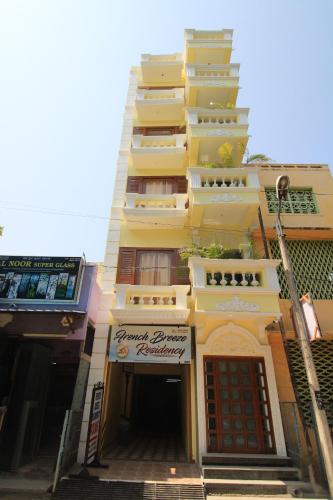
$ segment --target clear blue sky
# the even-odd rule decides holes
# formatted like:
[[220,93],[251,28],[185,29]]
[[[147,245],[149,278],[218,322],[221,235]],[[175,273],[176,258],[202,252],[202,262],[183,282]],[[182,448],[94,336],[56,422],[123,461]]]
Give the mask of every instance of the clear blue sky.
[[[239,105],[250,107],[250,151],[265,153],[278,162],[323,163],[333,164],[332,137],[332,92],[333,2],[328,0],[169,0],[164,2],[156,0],[0,0],[0,224],[5,226],[4,236],[0,240],[0,253],[23,255],[81,255],[84,251],[88,260],[102,260],[103,256],[121,125],[130,65],[139,64],[141,53],[169,53],[183,50],[183,30],[187,28],[208,29],[234,28],[234,49],[232,61],[241,63]],[[58,213],[86,215],[87,217],[62,215]]]

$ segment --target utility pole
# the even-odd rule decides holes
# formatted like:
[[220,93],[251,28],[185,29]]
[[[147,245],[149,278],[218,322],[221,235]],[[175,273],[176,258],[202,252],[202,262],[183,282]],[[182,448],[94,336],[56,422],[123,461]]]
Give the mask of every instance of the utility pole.
[[283,266],[288,284],[292,304],[294,313],[295,324],[297,331],[310,392],[314,421],[316,427],[319,445],[323,460],[331,499],[333,499],[333,448],[331,435],[325,411],[322,406],[320,394],[320,388],[314,363],[308,335],[307,327],[303,312],[299,299],[291,261],[281,223],[280,217],[281,205],[282,199],[286,199],[290,179],[286,176],[281,176],[277,179],[276,188],[277,196],[279,200],[279,206],[278,215],[276,221],[276,230]]

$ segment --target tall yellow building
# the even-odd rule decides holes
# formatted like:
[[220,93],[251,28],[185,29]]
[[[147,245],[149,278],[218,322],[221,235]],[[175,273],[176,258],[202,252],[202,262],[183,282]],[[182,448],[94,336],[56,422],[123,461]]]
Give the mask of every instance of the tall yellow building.
[[[203,31],[185,30],[185,52],[166,55],[143,54],[140,66],[132,68],[120,146],[104,264],[103,293],[96,330],[80,444],[80,460],[84,454],[92,388],[95,382],[105,381],[102,447],[106,454],[135,443],[140,458],[176,458],[201,464],[207,457],[225,454],[269,455],[306,457],[303,432],[282,339],[276,323],[283,315],[290,358],[296,371],[302,370],[289,317],[290,304],[280,263],[274,228],[277,205],[274,193],[276,177],[287,172],[291,180],[290,199],[283,204],[283,221],[303,292],[316,285],[315,304],[324,336],[322,349],[332,349],[329,337],[333,330],[329,309],[333,298],[333,287],[327,276],[333,273],[333,217],[332,202],[333,184],[328,167],[324,165],[242,164],[248,140],[248,109],[236,107],[239,84],[239,65],[230,62],[232,47],[232,30]],[[268,253],[264,250],[265,236],[257,218],[260,207],[266,232]],[[306,408],[306,392],[300,387],[299,396]]]

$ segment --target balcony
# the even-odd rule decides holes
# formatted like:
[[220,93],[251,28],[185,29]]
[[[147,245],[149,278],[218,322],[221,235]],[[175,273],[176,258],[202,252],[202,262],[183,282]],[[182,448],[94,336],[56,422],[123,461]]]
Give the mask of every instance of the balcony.
[[212,103],[218,103],[225,107],[229,104],[235,105],[237,99],[239,78],[239,64],[221,65],[213,65],[203,64],[201,65],[187,65],[186,70],[187,75],[186,84],[186,100],[188,106],[194,106],[206,108]]
[[187,216],[188,211],[185,206],[188,196],[180,193],[170,194],[147,194],[125,193],[125,205],[123,209],[124,217],[130,229],[149,229],[154,228],[156,224],[164,224],[166,229],[178,229],[184,226]]
[[164,85],[177,84],[182,80],[183,64],[183,57],[181,53],[173,53],[175,54],[161,55],[142,54],[141,61],[142,80],[146,84],[151,83]]
[[193,29],[185,30],[185,59],[187,63],[206,64],[228,64],[230,61],[232,46],[232,30],[204,31],[198,31]]
[[133,166],[139,169],[154,169],[158,170],[167,168],[172,169],[181,169],[183,168],[186,156],[186,134],[173,134],[175,135],[163,136],[154,136],[134,135],[132,139],[132,146],[131,150]]
[[164,90],[158,90],[138,89],[136,101],[135,100],[137,119],[141,121],[155,122],[160,120],[167,121],[179,121],[183,119],[184,109],[184,88],[174,88],[176,89]]
[[258,170],[256,167],[236,168],[216,168],[192,167],[188,169],[189,187],[189,204],[191,217],[190,221],[190,225],[198,227],[205,225],[222,225],[226,228],[236,227],[240,229],[245,229],[251,226],[257,217],[257,212],[259,205],[259,196],[260,186],[258,176]]
[[279,317],[279,308],[278,295],[280,291],[276,269],[280,262],[279,260],[258,259],[210,259],[192,256],[189,260],[190,277],[192,284],[192,294],[195,301],[195,310],[196,314],[215,316],[223,319],[238,318],[263,318],[267,324]]
[[114,303],[111,311],[114,321],[121,323],[129,323],[174,324],[182,324],[186,322],[189,316],[188,299],[187,295],[190,289],[190,285],[153,286],[141,285],[114,284],[115,294]]
[[189,138],[190,164],[196,164],[204,160],[210,162],[219,162],[227,160],[233,166],[237,166],[241,163],[248,139],[248,108],[221,109],[190,108],[187,113]]

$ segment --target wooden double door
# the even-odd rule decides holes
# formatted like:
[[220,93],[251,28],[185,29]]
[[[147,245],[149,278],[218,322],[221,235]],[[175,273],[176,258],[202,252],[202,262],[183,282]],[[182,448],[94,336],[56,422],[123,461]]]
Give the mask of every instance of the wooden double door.
[[204,360],[206,418],[207,444],[207,452],[232,453],[275,453],[275,445],[264,359],[247,357],[228,357],[206,356]]

